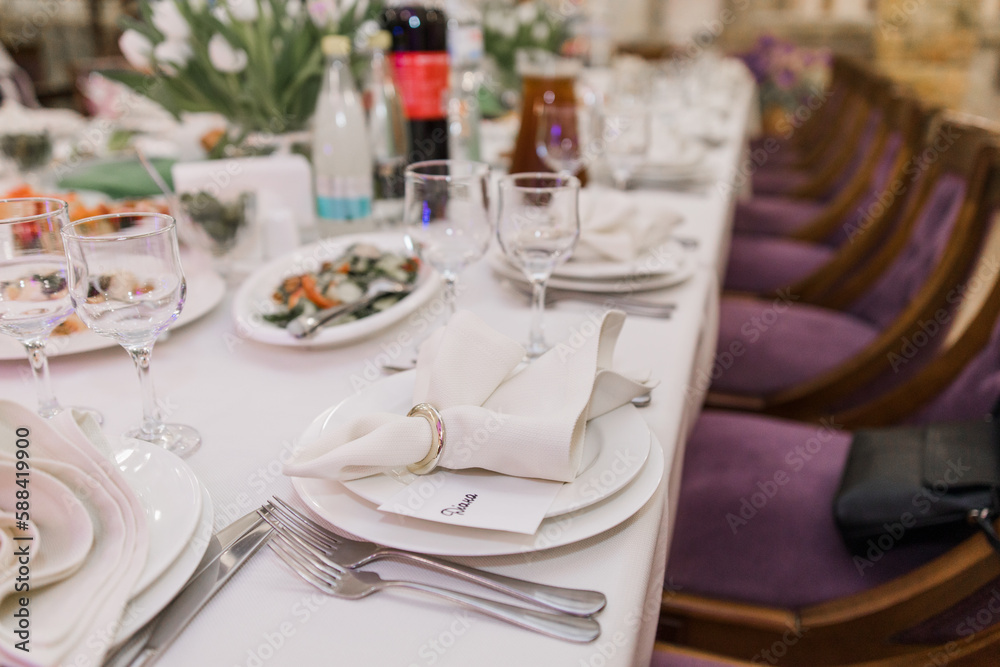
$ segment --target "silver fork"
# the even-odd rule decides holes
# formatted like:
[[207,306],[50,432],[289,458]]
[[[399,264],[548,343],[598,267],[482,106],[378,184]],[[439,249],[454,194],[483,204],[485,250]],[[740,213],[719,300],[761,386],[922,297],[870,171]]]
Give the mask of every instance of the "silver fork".
[[331,561],[343,567],[353,570],[379,559],[386,558],[417,563],[447,574],[478,584],[507,595],[551,609],[576,616],[590,616],[602,610],[607,602],[605,595],[597,591],[571,589],[542,584],[492,573],[425,555],[366,542],[354,541],[335,535],[279,498],[273,497],[274,503],[267,503],[264,508],[278,518],[288,532],[294,533],[309,543]]
[[422,591],[451,601],[489,616],[548,636],[579,643],[587,643],[600,636],[600,625],[595,619],[543,612],[476,597],[455,591],[412,581],[385,580],[373,572],[353,572],[326,559],[321,552],[292,533],[266,509],[262,508],[259,513],[276,531],[268,546],[301,578],[326,594],[347,599],[360,599],[380,590],[392,587],[402,587]]

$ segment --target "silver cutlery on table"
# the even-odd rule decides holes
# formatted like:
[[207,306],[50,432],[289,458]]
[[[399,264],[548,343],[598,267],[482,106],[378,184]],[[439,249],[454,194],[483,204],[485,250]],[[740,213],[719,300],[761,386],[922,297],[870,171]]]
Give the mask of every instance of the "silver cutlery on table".
[[305,339],[317,332],[320,328],[336,319],[359,311],[371,305],[380,298],[393,295],[406,295],[413,291],[414,285],[385,278],[377,278],[370,283],[365,293],[359,300],[310,313],[301,315],[289,322],[285,329],[296,339]]
[[213,596],[224,586],[240,567],[268,541],[274,529],[254,511],[237,520],[214,535],[195,573],[167,606],[105,659],[102,667],[146,667],[153,664]]
[[275,532],[269,547],[297,576],[324,593],[347,599],[359,599],[389,587],[400,587],[418,590],[446,599],[489,616],[545,635],[578,643],[585,643],[595,640],[600,634],[600,624],[592,618],[539,611],[476,597],[448,589],[412,581],[386,580],[373,572],[355,572],[332,561],[313,545],[292,533],[266,509],[262,507],[261,514],[271,525]]
[[324,557],[340,566],[353,570],[379,559],[387,558],[416,563],[471,582],[524,601],[575,616],[588,616],[598,613],[606,606],[606,597],[598,591],[572,589],[542,584],[492,573],[426,555],[365,542],[350,540],[335,534],[275,496],[273,503],[266,504],[261,510],[275,518],[285,531],[307,542]]
[[[610,309],[617,309],[632,315],[670,319],[677,305],[672,302],[661,302],[644,299],[630,295],[623,295],[611,293],[587,292],[548,287],[545,296],[547,304],[565,300],[599,304]],[[519,291],[525,294],[531,294],[531,286],[515,281],[510,282]]]

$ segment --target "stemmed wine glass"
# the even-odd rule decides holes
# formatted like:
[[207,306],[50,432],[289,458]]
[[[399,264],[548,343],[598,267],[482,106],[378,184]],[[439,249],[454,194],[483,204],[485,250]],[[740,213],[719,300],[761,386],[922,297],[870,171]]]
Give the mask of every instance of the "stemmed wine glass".
[[69,292],[79,316],[94,332],[114,340],[127,350],[134,362],[140,379],[143,415],[141,426],[124,435],[153,443],[181,456],[189,455],[200,445],[201,437],[193,427],[177,424],[165,424],[160,420],[150,373],[150,357],[155,340],[180,314],[186,297],[186,283],[181,267],[174,218],[155,213],[127,213],[93,217],[64,226],[62,232],[68,263]]
[[66,260],[59,231],[69,223],[68,204],[62,200],[47,198],[0,199],[0,331],[17,339],[26,349],[34,376],[38,398],[38,414],[44,418],[51,417],[63,410],[52,391],[45,348],[52,330],[74,311],[67,285]]
[[615,187],[620,190],[626,190],[633,172],[644,162],[650,139],[650,120],[648,110],[644,104],[636,103],[630,105],[608,107],[600,112],[599,130],[604,141],[605,157],[611,170]]
[[536,152],[544,164],[555,172],[570,175],[576,175],[585,167],[588,160],[588,147],[591,141],[592,110],[582,105],[574,104],[539,103],[535,106],[536,124]]
[[570,257],[580,234],[578,206],[580,180],[573,176],[547,173],[522,173],[505,177],[500,181],[498,239],[506,257],[523,271],[532,285],[532,317],[527,353],[529,359],[537,358],[548,349],[544,336],[543,317],[547,282],[554,268]]
[[457,281],[460,271],[484,255],[492,238],[493,230],[488,213],[489,166],[483,163],[457,160],[435,160],[411,164],[405,171],[405,187],[404,220],[407,246],[441,274],[445,285],[445,298],[452,316],[456,309]]

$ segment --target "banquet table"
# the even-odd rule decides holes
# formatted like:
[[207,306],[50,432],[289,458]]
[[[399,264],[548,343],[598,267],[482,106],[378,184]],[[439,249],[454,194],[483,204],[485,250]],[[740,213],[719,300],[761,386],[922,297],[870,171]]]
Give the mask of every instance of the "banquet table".
[[[603,633],[593,644],[572,644],[522,630],[424,595],[389,590],[356,602],[326,597],[294,576],[272,551],[263,549],[236,574],[160,659],[162,665],[454,665],[646,665],[650,661],[686,435],[698,414],[714,358],[720,276],[725,265],[738,169],[753,120],[755,89],[749,80],[735,92],[728,120],[729,140],[711,149],[709,159],[718,181],[697,191],[643,190],[631,193],[642,206],[679,212],[683,217],[676,236],[687,238],[697,266],[690,280],[643,296],[677,304],[670,319],[628,316],[616,348],[616,368],[649,372],[659,381],[649,406],[639,411],[663,449],[665,465],[657,490],[639,511],[624,522],[589,539],[553,548],[543,548],[551,535],[539,534],[539,550],[511,555],[455,559],[496,572],[562,586],[601,590],[609,601],[598,617]],[[232,289],[212,312],[171,332],[154,350],[152,368],[161,408],[167,420],[193,425],[202,433],[203,445],[187,461],[211,494],[217,530],[277,495],[303,506],[281,469],[306,426],[321,412],[357,391],[359,377],[369,383],[376,363],[400,354],[396,343],[416,325],[407,319],[361,342],[326,348],[277,347],[253,341],[231,315]],[[104,431],[113,437],[138,423],[140,408],[137,381],[131,359],[116,346],[84,353],[54,356],[50,362],[54,387],[63,405],[90,405],[105,415]],[[529,311],[526,297],[497,277],[485,259],[461,273],[458,308],[471,310],[496,329],[520,341],[528,335]],[[604,308],[565,300],[545,311],[549,341],[562,340]],[[33,406],[35,395],[26,361],[0,361],[0,397]],[[382,560],[367,567],[387,578],[413,578],[440,583],[453,583],[430,572]]]

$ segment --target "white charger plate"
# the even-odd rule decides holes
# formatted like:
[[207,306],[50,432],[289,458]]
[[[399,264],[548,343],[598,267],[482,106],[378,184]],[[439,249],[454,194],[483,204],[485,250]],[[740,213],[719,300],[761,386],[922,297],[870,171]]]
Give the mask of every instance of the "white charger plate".
[[[649,454],[650,432],[634,405],[626,404],[615,410],[590,421],[587,426],[581,470],[574,481],[563,485],[545,515],[551,517],[563,515],[603,500],[628,485],[639,473]],[[299,446],[307,446],[316,441],[325,430],[333,428],[356,416],[376,412],[385,412],[403,415],[411,408],[416,371],[407,371],[383,378],[322,413],[309,425],[299,440]],[[388,501],[407,484],[383,473],[342,483],[345,487],[365,500],[378,506]],[[468,474],[461,470],[450,470],[450,474]],[[473,474],[483,474],[479,469]]]
[[[676,239],[669,239],[664,243],[647,251],[641,256],[627,262],[605,261],[577,261],[572,259],[556,267],[552,272],[552,277],[576,280],[600,280],[604,281],[637,276],[662,276],[671,275],[682,271],[690,260],[689,253]],[[680,223],[683,217],[678,214],[675,221],[671,221],[671,225]]]
[[273,293],[286,277],[318,268],[323,261],[337,259],[352,243],[363,242],[372,243],[383,250],[410,254],[405,246],[403,234],[352,234],[328,239],[302,247],[269,262],[249,276],[237,291],[232,310],[232,316],[240,330],[253,340],[274,345],[294,347],[310,347],[340,345],[371,335],[407,317],[429,301],[439,291],[440,283],[436,273],[424,263],[417,277],[414,291],[386,310],[361,319],[324,328],[307,340],[296,339],[284,329],[263,320],[262,315],[272,313],[276,307],[271,298]]
[[[189,273],[185,273],[187,284],[187,297],[181,313],[171,328],[182,326],[192,322],[208,313],[220,303],[226,293],[226,284],[223,278],[212,270],[195,266]],[[115,340],[98,335],[87,328],[76,333],[62,336],[51,336],[46,347],[47,356],[52,357],[86,352],[119,346]],[[0,360],[10,360],[25,361],[26,353],[22,344],[9,336],[0,336]]]
[[655,436],[651,436],[650,453],[638,476],[627,486],[609,498],[572,513],[543,520],[537,532],[533,535],[455,526],[381,512],[376,507],[347,490],[339,481],[305,478],[292,478],[293,487],[312,512],[329,523],[357,537],[388,546],[422,553],[446,556],[495,556],[538,551],[573,543],[597,535],[618,525],[640,510],[654,493],[662,478],[664,463],[662,448]]
[[183,550],[164,572],[140,593],[131,598],[122,615],[119,629],[116,635],[115,643],[121,642],[143,626],[170,602],[194,573],[209,545],[213,532],[214,510],[212,500],[208,491],[203,485],[199,485],[201,497],[201,512],[194,535],[184,546]]
[[[692,254],[685,253],[679,269],[672,273],[628,276],[610,279],[592,280],[578,280],[554,276],[550,278],[547,284],[550,288],[601,294],[624,294],[662,289],[680,284],[688,280],[695,274],[697,266]],[[495,273],[505,278],[527,285],[528,281],[522,272],[502,258],[498,259],[494,256],[491,266]]]
[[136,596],[163,574],[187,547],[198,525],[201,514],[202,494],[200,482],[190,467],[175,455],[157,446],[134,439],[122,439],[125,447],[114,454],[117,466],[145,509],[149,536],[149,550],[145,566],[132,590],[132,595]]

